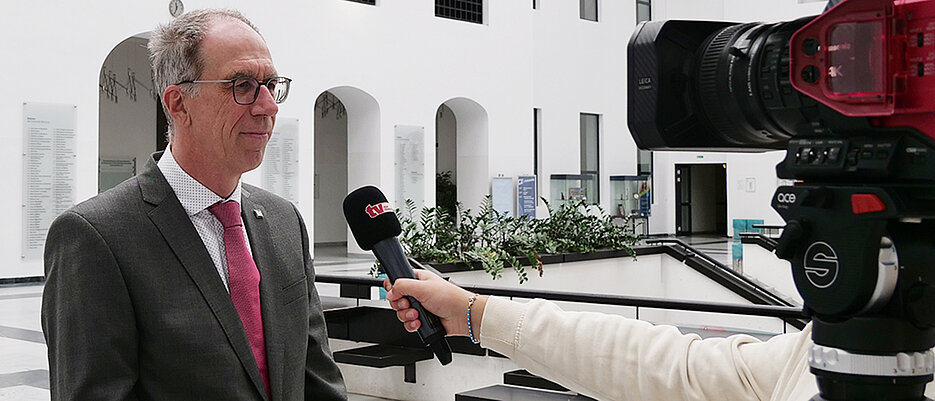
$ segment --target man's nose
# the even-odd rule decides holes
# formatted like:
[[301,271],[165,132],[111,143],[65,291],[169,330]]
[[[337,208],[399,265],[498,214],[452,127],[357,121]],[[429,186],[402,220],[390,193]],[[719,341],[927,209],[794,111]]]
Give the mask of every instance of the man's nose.
[[275,116],[278,111],[278,107],[269,88],[265,86],[261,86],[256,100],[252,105],[251,111],[253,115],[259,116],[264,115],[271,116]]

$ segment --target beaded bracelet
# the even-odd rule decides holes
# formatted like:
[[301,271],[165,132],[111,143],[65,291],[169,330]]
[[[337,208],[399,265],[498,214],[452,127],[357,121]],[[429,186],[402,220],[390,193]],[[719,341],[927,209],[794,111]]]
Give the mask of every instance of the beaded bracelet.
[[471,308],[473,304],[476,300],[479,295],[475,293],[470,296],[468,300],[467,311],[467,324],[469,337],[473,344],[479,344],[479,341],[475,337],[473,333],[471,319]]

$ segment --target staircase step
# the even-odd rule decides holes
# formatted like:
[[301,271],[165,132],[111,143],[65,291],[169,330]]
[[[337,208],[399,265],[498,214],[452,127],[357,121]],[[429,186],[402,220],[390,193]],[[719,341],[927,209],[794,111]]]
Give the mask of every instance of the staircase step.
[[[389,308],[366,306],[353,306],[349,307],[337,307],[326,309],[324,313],[329,338],[368,343],[393,345],[412,348],[421,348],[425,346],[416,333],[410,333],[405,330],[403,325],[398,319],[395,311]],[[482,356],[487,355],[487,350],[471,342],[468,337],[454,336],[447,339],[451,348],[454,353]]]
[[405,330],[403,324],[397,319],[395,311],[388,308],[365,306],[341,308],[325,310],[324,314],[327,325],[329,338],[379,344],[388,344],[406,347],[421,348],[423,344],[416,333],[410,333]]
[[532,374],[525,370],[516,370],[504,373],[504,383],[512,385],[541,389],[559,391],[569,391],[568,389],[556,383],[536,375]]
[[362,366],[381,368],[393,366],[403,366],[413,364],[420,361],[429,360],[434,357],[431,351],[427,348],[415,348],[381,344],[370,346],[339,351],[332,354],[336,362]]
[[505,385],[495,385],[460,393],[455,395],[455,401],[544,401],[593,401],[593,399],[572,393],[548,391]]

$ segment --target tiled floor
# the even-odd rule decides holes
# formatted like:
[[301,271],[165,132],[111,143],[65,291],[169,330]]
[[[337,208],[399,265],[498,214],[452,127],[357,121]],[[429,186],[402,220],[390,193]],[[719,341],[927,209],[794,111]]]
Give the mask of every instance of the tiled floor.
[[0,287],[0,348],[3,356],[0,360],[0,400],[10,400],[25,401],[49,399],[49,390],[48,363],[45,344],[42,333],[39,314],[42,288],[39,284]]

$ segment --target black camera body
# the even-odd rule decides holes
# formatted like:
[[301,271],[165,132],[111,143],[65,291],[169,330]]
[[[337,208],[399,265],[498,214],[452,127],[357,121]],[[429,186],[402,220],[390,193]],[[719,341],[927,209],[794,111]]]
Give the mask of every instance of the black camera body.
[[639,148],[661,150],[760,151],[786,149],[786,157],[777,167],[777,175],[796,183],[776,189],[771,206],[787,221],[775,253],[791,263],[794,282],[814,323],[809,363],[821,391],[812,400],[923,400],[925,387],[935,372],[935,233],[935,0],[845,0],[821,16],[774,24],[685,21],[646,22],[639,25],[628,45],[628,123]]

